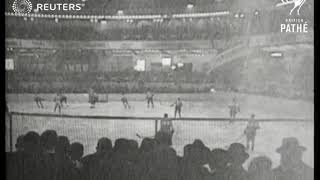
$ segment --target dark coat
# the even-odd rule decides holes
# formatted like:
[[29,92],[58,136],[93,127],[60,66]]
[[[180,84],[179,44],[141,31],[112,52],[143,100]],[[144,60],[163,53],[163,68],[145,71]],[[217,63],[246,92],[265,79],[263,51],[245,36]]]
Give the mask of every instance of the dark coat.
[[277,180],[313,180],[314,178],[314,172],[313,168],[309,167],[309,166],[302,162],[301,161],[298,165],[292,168],[286,169],[280,165],[280,166],[274,169],[273,168],[274,179]]

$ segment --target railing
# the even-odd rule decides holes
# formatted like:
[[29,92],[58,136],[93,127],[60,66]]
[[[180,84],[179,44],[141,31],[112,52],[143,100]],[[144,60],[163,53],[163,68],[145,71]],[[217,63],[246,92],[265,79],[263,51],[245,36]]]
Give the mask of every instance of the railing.
[[[83,116],[64,114],[49,114],[33,113],[11,112],[6,119],[6,151],[14,151],[14,144],[17,137],[30,131],[34,131],[41,133],[47,129],[52,129],[57,131],[58,135],[63,135],[68,136],[71,142],[80,141],[85,147],[84,155],[95,151],[96,144],[99,138],[104,137],[110,138],[113,142],[119,138],[124,138],[133,139],[139,142],[145,137],[153,137],[155,133],[159,128],[159,120],[163,119],[159,117],[106,116],[101,116],[89,115]],[[233,142],[240,142],[245,144],[245,139],[243,136],[243,132],[246,126],[248,119],[238,118],[231,121],[229,118],[212,118],[190,117],[182,117],[184,118],[172,119],[175,132],[173,138],[173,147],[179,155],[183,154],[183,148],[186,144],[191,143],[196,139],[201,139],[208,147],[213,148],[218,147],[225,148]],[[259,122],[261,129],[257,131],[256,146],[256,151],[268,156],[275,162],[279,161],[277,154],[274,153],[276,148],[281,145],[282,138],[287,137],[297,137],[300,143],[305,146],[308,150],[305,156],[305,161],[309,164],[313,165],[313,120],[307,119],[280,118],[278,119],[255,119]]]

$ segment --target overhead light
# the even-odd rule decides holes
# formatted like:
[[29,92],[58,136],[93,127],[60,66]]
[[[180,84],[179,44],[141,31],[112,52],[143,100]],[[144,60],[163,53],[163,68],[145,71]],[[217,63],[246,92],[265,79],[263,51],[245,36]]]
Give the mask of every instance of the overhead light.
[[123,15],[123,11],[122,10],[118,10],[117,13],[119,15]]
[[255,10],[254,15],[259,15],[259,11],[257,10]]
[[188,9],[192,9],[194,6],[192,3],[188,3],[187,6]]
[[99,23],[103,24],[107,24],[107,21],[105,20],[101,20],[101,22]]
[[270,55],[272,57],[282,57],[283,55],[283,53],[281,52],[271,52]]

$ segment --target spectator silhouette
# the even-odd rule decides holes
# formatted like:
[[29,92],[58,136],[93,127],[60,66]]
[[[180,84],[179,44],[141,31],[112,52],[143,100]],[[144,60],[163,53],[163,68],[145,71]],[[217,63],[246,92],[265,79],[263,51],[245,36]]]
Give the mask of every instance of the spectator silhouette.
[[55,177],[56,169],[55,154],[55,150],[58,140],[58,136],[55,130],[47,130],[43,132],[40,137],[41,151],[41,157],[45,164],[45,167],[44,167],[46,171],[44,173],[47,177],[48,180],[51,179],[53,180]]
[[272,166],[272,162],[269,157],[264,156],[260,156],[251,160],[251,161],[248,168],[248,180],[273,180]]
[[83,166],[80,160],[81,160],[82,156],[83,156],[83,152],[84,148],[82,144],[78,142],[74,142],[76,143],[72,143],[70,147],[70,156],[72,164],[71,171],[71,180],[81,180],[85,179],[83,175]]
[[158,132],[155,137],[156,145],[155,149],[154,150],[147,159],[146,163],[147,161],[146,167],[148,167],[145,179],[162,180],[164,179],[169,180],[176,180],[178,177],[178,164],[176,152],[173,148],[170,147],[170,137],[161,132]]
[[205,146],[202,141],[198,139],[194,141],[192,145],[188,146],[186,146],[186,155],[188,155],[184,157],[182,161],[180,174],[182,179],[191,180],[199,180],[204,179],[207,175],[204,171],[203,165],[207,164],[208,162],[208,158],[210,155],[210,149]]
[[19,180],[39,180],[46,179],[45,169],[45,165],[41,159],[40,154],[40,137],[38,133],[31,131],[30,130],[23,138],[23,151],[18,151],[12,154],[8,157],[7,162],[7,177],[8,179]]
[[313,180],[314,178],[313,172],[313,168],[312,168],[305,164],[302,160],[303,153],[306,149],[306,148],[300,145],[297,139],[298,138],[293,137],[283,138],[281,147],[277,148],[276,152],[280,153],[281,157],[280,164],[278,167],[273,170],[274,174],[276,180]]
[[111,153],[112,149],[112,144],[111,140],[105,137],[99,139],[96,147],[96,152],[92,154],[85,156],[82,160],[84,173],[87,180],[94,180],[98,178],[99,170],[101,162],[105,156],[109,155]]
[[24,136],[25,135],[21,135],[19,136],[18,136],[16,144],[15,143],[16,152],[23,152],[24,148],[24,146],[23,142],[24,140],[23,141]]
[[126,139],[122,138],[115,140],[115,145],[113,151],[113,153],[111,159],[110,178],[113,179],[122,180],[133,179],[136,177],[133,173],[135,164],[133,156],[134,152],[130,152],[130,151],[135,149],[135,144],[133,141]]
[[211,169],[210,174],[212,174],[205,179],[223,180],[224,180],[225,177],[224,177],[231,159],[230,155],[229,155],[228,151],[224,150],[225,149],[216,148],[211,151],[211,155],[209,159],[210,171]]
[[148,138],[144,138],[139,149],[137,141],[128,139],[121,138],[116,140],[114,148],[110,139],[104,137],[99,140],[96,147],[96,152],[82,158],[84,149],[83,145],[77,142],[70,144],[68,137],[64,136],[58,136],[54,130],[46,130],[40,135],[32,131],[18,137],[15,145],[16,151],[12,153],[6,153],[7,167],[7,179],[20,180],[106,180],[176,180],[180,179],[187,180],[313,180],[313,169],[305,164],[302,160],[302,156],[306,148],[300,145],[297,139],[292,137],[282,139],[282,145],[276,150],[281,156],[280,166],[272,170],[272,162],[268,157],[260,156],[253,159],[250,163],[247,172],[243,167],[244,162],[249,158],[249,156],[244,145],[239,143],[234,143],[226,150],[217,148],[211,151],[201,140],[197,139],[191,144],[184,146],[184,157],[178,157],[170,142],[171,137],[161,131],[156,133],[155,139]]
[[190,158],[191,158],[190,155],[191,148],[192,144],[188,144],[184,146],[183,150],[183,154],[182,158],[178,161],[179,172],[178,176],[179,174],[179,179],[183,179],[185,177],[186,165]]
[[58,139],[57,143],[55,156],[56,166],[57,167],[56,172],[56,180],[63,180],[72,178],[70,172],[72,167],[72,163],[70,157],[70,144],[69,139],[65,136],[59,136]]
[[41,134],[40,141],[42,149],[42,153],[47,154],[54,154],[55,152],[55,148],[57,144],[58,140],[58,136],[56,132],[57,131],[51,130],[46,130]]
[[249,158],[249,154],[245,152],[245,148],[246,149],[244,145],[239,143],[232,143],[228,149],[228,153],[230,156],[230,165],[229,165],[225,174],[225,176],[226,180],[246,180],[248,176],[247,172],[242,166],[245,161]]
[[144,138],[141,143],[139,150],[137,165],[136,164],[137,179],[144,179],[147,173],[148,167],[146,167],[147,163],[147,159],[150,154],[154,151],[156,143],[154,139],[148,138]]
[[141,155],[145,155],[144,154],[152,152],[154,150],[156,143],[155,145],[155,140],[150,138],[144,138],[141,143],[139,150],[139,154]]

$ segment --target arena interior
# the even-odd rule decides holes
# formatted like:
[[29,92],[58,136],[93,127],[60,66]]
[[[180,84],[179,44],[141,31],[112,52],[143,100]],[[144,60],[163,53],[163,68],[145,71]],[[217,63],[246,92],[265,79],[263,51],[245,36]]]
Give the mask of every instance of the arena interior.
[[[314,154],[314,71],[314,4],[314,0],[303,0],[299,15],[288,13],[296,2],[288,0],[81,0],[73,0],[67,2],[84,4],[80,11],[38,11],[34,9],[26,14],[13,12],[12,5],[17,1],[23,4],[26,0],[5,0],[6,94],[7,113],[6,120],[6,145],[8,173],[7,179],[44,179],[123,180],[127,179],[186,180],[212,180],[216,179],[231,180],[313,180]],[[303,19],[308,27],[308,32],[281,32],[281,24],[288,23],[286,19]],[[260,128],[256,130],[254,150],[246,147],[246,137],[244,132],[253,114]],[[161,119],[167,113],[174,129],[171,142],[160,134]],[[61,107],[61,112],[54,112],[57,94],[67,96],[67,103]],[[176,118],[174,113],[178,97],[182,102],[181,117]],[[235,118],[230,118],[230,104],[236,102],[239,107]],[[149,92],[153,94],[152,107],[147,104],[146,96]],[[94,92],[98,102],[91,103],[89,90]],[[29,0],[33,4],[54,2],[47,0]],[[35,102],[37,98],[41,99],[42,106]],[[22,164],[22,159],[34,165]],[[290,4],[279,8],[278,3]],[[130,108],[125,107],[124,97]]]

